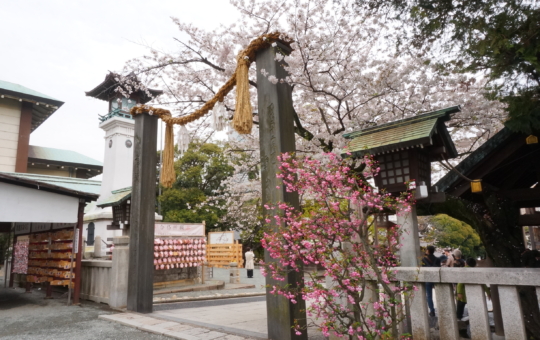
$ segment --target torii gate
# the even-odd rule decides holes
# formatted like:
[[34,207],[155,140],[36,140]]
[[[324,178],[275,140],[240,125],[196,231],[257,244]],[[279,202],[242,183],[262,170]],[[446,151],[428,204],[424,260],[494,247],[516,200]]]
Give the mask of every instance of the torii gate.
[[[143,313],[151,313],[153,305],[153,254],[155,199],[154,195],[156,187],[156,161],[158,117],[145,113],[134,116],[135,126],[133,169],[132,210],[130,231],[128,297],[127,310]],[[284,79],[288,74],[284,68],[284,62],[276,60],[276,49],[288,55],[292,49],[278,42],[276,48],[270,47],[257,52],[256,58],[260,144],[260,151],[262,170],[262,203],[271,205],[278,202],[286,202],[299,208],[299,201],[297,193],[288,193],[283,186],[276,188],[279,184],[276,174],[279,167],[277,158],[282,152],[295,152],[295,143],[291,86],[286,83],[271,84],[261,72],[262,69],[280,79]],[[268,334],[269,338],[282,340],[297,339],[307,339],[307,330],[298,336],[293,329],[295,319],[301,327],[306,325],[305,302],[301,297],[295,305],[284,297],[270,294],[271,289],[267,288],[266,296],[267,306]],[[267,275],[266,281],[267,285],[280,284],[297,285],[304,273],[291,271],[284,281],[277,282]],[[276,262],[265,250],[265,263]]]

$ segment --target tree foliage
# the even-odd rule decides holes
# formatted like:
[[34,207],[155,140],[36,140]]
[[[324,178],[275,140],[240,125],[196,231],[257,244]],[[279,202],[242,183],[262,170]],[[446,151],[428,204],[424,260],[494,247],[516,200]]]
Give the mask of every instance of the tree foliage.
[[182,222],[199,223],[205,221],[208,230],[226,228],[220,221],[226,211],[223,207],[223,202],[218,200],[211,204],[199,206],[209,198],[223,194],[224,187],[223,182],[232,175],[234,169],[229,163],[223,152],[223,147],[213,143],[207,143],[196,141],[191,143],[188,150],[176,160],[175,167],[177,179],[172,188],[164,190],[160,199],[164,221],[169,222]]
[[432,228],[427,236],[441,248],[450,247],[454,249],[459,248],[462,252],[464,257],[471,257],[476,258],[485,254],[480,237],[472,227],[464,222],[444,214],[439,214],[430,218],[430,221]]
[[[240,14],[239,20],[233,24],[220,26],[213,30],[206,30],[173,18],[178,30],[175,48],[165,50],[149,47],[148,56],[128,61],[123,74],[135,74],[147,85],[164,90],[164,95],[157,98],[158,104],[171,108],[175,115],[183,116],[192,112],[213,96],[232,74],[236,67],[236,55],[253,39],[265,33],[279,31],[293,40],[291,54],[282,58],[290,75],[284,80],[292,85],[297,152],[301,155],[311,155],[330,151],[339,153],[347,143],[341,134],[454,105],[461,105],[462,111],[454,115],[449,125],[460,153],[467,154],[500,129],[506,116],[500,102],[488,100],[484,95],[486,80],[481,77],[450,73],[433,63],[419,53],[396,54],[392,37],[402,29],[384,22],[381,15],[359,15],[354,0],[331,1],[327,0],[232,0],[232,4]],[[260,205],[254,204],[261,196],[261,185],[256,175],[246,180],[229,179],[230,194],[226,199],[229,220],[237,223],[239,228],[251,228],[259,223],[256,219]],[[256,108],[253,117],[255,129],[252,134],[239,137],[233,131],[230,135],[230,156],[237,176],[255,173],[260,161],[257,125],[259,115]],[[188,125],[188,129],[199,138],[206,138],[213,134],[208,116]],[[252,66],[249,75],[252,107],[257,108],[257,76]],[[234,95],[230,94],[224,100],[229,119],[233,116],[235,107]],[[130,83],[130,77],[125,77],[126,89],[136,90],[139,85]],[[269,74],[261,81],[272,81],[275,75]]]
[[357,5],[364,10],[386,13],[390,19],[406,23],[411,28],[401,31],[399,38],[405,48],[409,42],[420,51],[429,53],[441,67],[451,72],[472,73],[483,72],[491,81],[485,85],[490,97],[506,103],[510,118],[507,125],[514,130],[529,133],[540,128],[540,4],[534,0],[444,0],[438,1],[416,0],[366,1],[358,0]]

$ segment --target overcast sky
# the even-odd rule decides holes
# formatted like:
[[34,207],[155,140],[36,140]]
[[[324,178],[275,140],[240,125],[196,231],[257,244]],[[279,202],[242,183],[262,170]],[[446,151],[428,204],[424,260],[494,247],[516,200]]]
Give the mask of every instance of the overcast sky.
[[108,106],[105,102],[85,96],[85,91],[89,91],[102,82],[107,72],[121,70],[126,60],[144,55],[147,50],[142,45],[150,45],[170,50],[176,47],[173,37],[182,38],[169,17],[174,16],[203,28],[212,29],[220,23],[230,23],[237,17],[237,13],[227,0],[156,0],[152,1],[132,0],[94,0],[90,1],[74,0],[20,0],[16,1],[0,0],[0,79],[22,85],[65,102],[65,104],[37,129],[32,133],[30,143],[35,145],[73,150],[102,161],[104,149],[104,131],[98,128],[98,114],[106,114]]

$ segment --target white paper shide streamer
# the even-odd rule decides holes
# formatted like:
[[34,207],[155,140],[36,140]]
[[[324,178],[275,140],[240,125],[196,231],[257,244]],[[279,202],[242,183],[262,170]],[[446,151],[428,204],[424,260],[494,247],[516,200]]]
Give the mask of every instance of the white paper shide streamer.
[[214,107],[212,111],[211,123],[212,127],[215,131],[221,131],[225,128],[226,124],[225,122],[226,120],[226,116],[225,118],[226,111],[225,107],[223,103],[218,101]]
[[177,140],[178,150],[181,154],[185,153],[188,149],[190,141],[189,131],[188,130],[185,126],[186,125],[181,125],[179,130],[178,133]]

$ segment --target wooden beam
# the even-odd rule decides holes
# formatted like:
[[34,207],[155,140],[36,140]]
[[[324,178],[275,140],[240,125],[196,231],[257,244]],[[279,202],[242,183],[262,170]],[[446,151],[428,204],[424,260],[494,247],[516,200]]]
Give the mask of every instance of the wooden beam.
[[[516,138],[508,144],[503,147],[502,150],[493,152],[488,155],[469,173],[463,174],[471,179],[481,179],[483,178],[507,159],[523,146],[525,145],[525,138]],[[471,188],[468,182],[467,184],[459,185],[452,191],[447,193],[453,196],[459,197]],[[465,180],[462,179],[461,182]]]
[[0,233],[7,233],[11,232],[11,226],[12,228],[11,222],[0,222]]
[[447,153],[446,148],[445,146],[439,146],[435,147],[431,147],[427,150],[429,150],[428,154],[429,152],[430,157],[434,157],[442,155]]
[[78,247],[76,257],[74,292],[73,295],[73,304],[79,304],[81,286],[82,260],[82,256],[84,251],[83,236],[83,229],[84,209],[86,204],[84,199],[79,199],[78,214],[77,224],[78,236]]
[[519,189],[501,190],[500,193],[503,194],[510,199],[516,202],[536,201],[540,200],[540,188],[522,188],[524,189]]
[[[278,156],[285,152],[295,152],[295,143],[292,96],[291,86],[287,83],[272,84],[261,72],[263,69],[281,79],[287,78],[288,74],[283,67],[285,62],[276,60],[277,51],[290,52],[290,48],[278,43],[278,48],[270,47],[257,53],[256,60],[257,75],[259,124],[262,190],[262,205],[274,205],[280,202],[286,202],[295,207],[299,207],[299,198],[296,192],[287,192],[281,182],[276,178],[279,168]],[[305,300],[298,296],[296,304],[291,303],[287,298],[269,293],[273,288],[267,288],[266,295],[268,338],[284,340],[299,339],[307,339],[307,332],[304,330],[301,335],[296,335],[294,328],[295,321],[304,329],[306,325]],[[269,274],[266,278],[266,284],[270,287],[277,285],[281,286],[288,285],[294,287],[303,279],[303,272],[297,272],[293,270],[280,282],[273,280]],[[278,260],[271,258],[265,249],[265,263],[278,263]],[[274,224],[268,227],[277,230],[279,226]]]
[[540,214],[531,214],[529,215],[520,215],[518,219],[518,225],[521,226],[540,226]]
[[158,118],[144,113],[135,116],[135,134],[134,139],[132,193],[131,202],[132,206],[131,222],[129,232],[129,253],[127,310],[142,313],[151,313],[153,306],[153,278],[154,272],[153,259],[156,189],[157,135]]
[[515,167],[511,172],[509,175],[502,179],[501,178],[500,188],[504,190],[505,189],[509,189],[513,188],[515,184],[526,172],[530,170],[528,167]]
[[20,120],[18,141],[16,158],[15,171],[16,172],[26,173],[28,164],[29,141],[31,132],[32,124],[32,108],[33,104],[25,101],[26,102],[22,102]]

